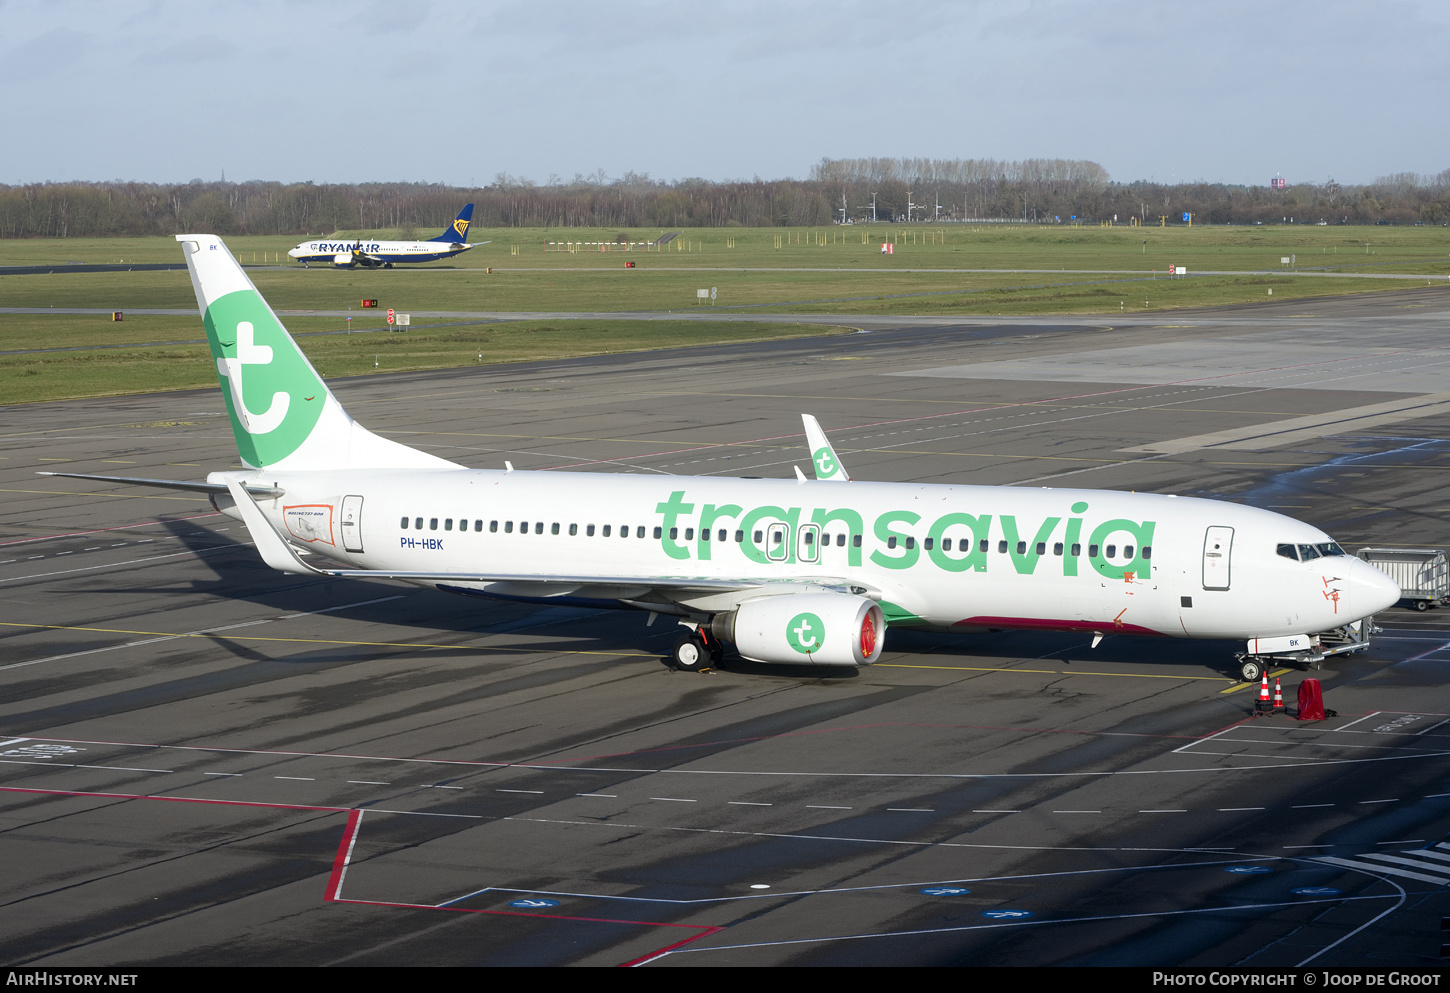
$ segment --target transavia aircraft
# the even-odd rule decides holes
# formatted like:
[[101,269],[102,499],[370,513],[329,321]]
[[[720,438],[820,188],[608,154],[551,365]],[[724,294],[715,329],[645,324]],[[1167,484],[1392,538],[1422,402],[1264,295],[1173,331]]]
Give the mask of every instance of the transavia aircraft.
[[372,434],[345,412],[218,237],[180,234],[244,469],[210,473],[205,483],[126,479],[209,493],[217,509],[245,523],[266,563],[287,574],[393,579],[462,595],[538,603],[619,607],[675,617],[686,629],[671,656],[676,668],[697,669],[719,662],[725,643],[756,662],[858,666],[878,660],[887,626],[915,626],[952,631],[1017,628],[1113,634],[1244,640],[1240,674],[1256,679],[1269,658],[1318,666],[1327,655],[1367,648],[1372,615],[1400,599],[1395,583],[1311,525],[1259,509],[1205,499],[1106,491],[852,481],[814,418],[805,418],[815,477],[776,480],[523,471],[468,468]]
[[289,257],[304,264],[329,262],[338,267],[390,268],[399,263],[432,262],[454,257],[475,246],[465,242],[474,204],[466,204],[450,227],[436,238],[418,242],[313,240],[300,244],[288,252]]

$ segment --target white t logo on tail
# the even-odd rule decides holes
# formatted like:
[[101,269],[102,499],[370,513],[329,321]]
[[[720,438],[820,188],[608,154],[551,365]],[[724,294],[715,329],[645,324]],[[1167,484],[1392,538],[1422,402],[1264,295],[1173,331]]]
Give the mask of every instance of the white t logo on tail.
[[237,326],[237,358],[218,358],[217,363],[219,373],[227,378],[233,398],[233,405],[242,426],[250,434],[256,435],[269,433],[279,427],[285,419],[290,403],[290,394],[280,391],[274,393],[268,408],[264,413],[256,414],[249,411],[243,398],[242,367],[247,364],[264,365],[272,363],[273,351],[270,346],[253,344],[254,326],[249,322],[240,322]]

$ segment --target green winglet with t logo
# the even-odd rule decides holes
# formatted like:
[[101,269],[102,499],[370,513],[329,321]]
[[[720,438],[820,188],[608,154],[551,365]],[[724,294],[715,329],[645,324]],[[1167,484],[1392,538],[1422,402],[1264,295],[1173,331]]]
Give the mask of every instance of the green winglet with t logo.
[[814,416],[807,414],[801,414],[811,453],[816,480],[849,482],[851,477],[839,459]]

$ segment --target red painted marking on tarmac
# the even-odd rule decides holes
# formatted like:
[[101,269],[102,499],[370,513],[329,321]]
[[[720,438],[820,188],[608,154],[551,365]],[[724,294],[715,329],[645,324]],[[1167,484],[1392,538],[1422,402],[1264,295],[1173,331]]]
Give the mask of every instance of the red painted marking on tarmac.
[[635,926],[696,929],[700,932],[623,963],[617,967],[631,967],[643,964],[679,947],[726,928],[718,925],[694,925],[678,923],[605,918],[499,910],[462,908],[399,902],[335,898],[331,902],[369,906],[393,907],[404,909],[430,910],[496,916],[522,917],[585,923],[604,923]]
[[16,540],[5,542],[0,542],[0,547],[11,545],[68,537],[122,530],[194,520],[221,515],[213,512],[189,517],[175,518],[168,521],[152,521],[135,524],[83,531],[49,535]]
[[338,849],[329,881],[325,899],[330,902],[335,902],[339,899],[346,868],[350,860],[352,850],[360,823],[362,811],[355,809],[350,812],[341,843]]
[[330,875],[325,901],[331,902],[501,916],[517,916],[589,923],[605,923],[640,926],[697,929],[698,933],[620,965],[624,967],[642,964],[671,950],[725,928],[715,925],[693,925],[677,923],[533,913],[528,912],[462,908],[394,902],[345,899],[340,896],[341,887],[356,839],[364,809],[311,805],[284,804],[250,801],[237,801],[155,795],[13,787],[0,787],[0,792],[24,793],[45,795],[121,799],[157,800],[218,805],[329,812],[345,812],[349,814]]

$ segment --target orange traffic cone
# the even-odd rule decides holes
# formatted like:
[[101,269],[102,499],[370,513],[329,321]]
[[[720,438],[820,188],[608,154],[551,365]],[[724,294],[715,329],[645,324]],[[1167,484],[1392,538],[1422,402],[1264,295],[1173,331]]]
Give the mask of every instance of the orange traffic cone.
[[1255,713],[1264,713],[1271,712],[1272,706],[1269,690],[1268,676],[1266,671],[1262,678],[1260,694],[1255,706]]
[[1275,677],[1274,695],[1273,702],[1273,713],[1285,713],[1285,708],[1280,681],[1278,677]]

